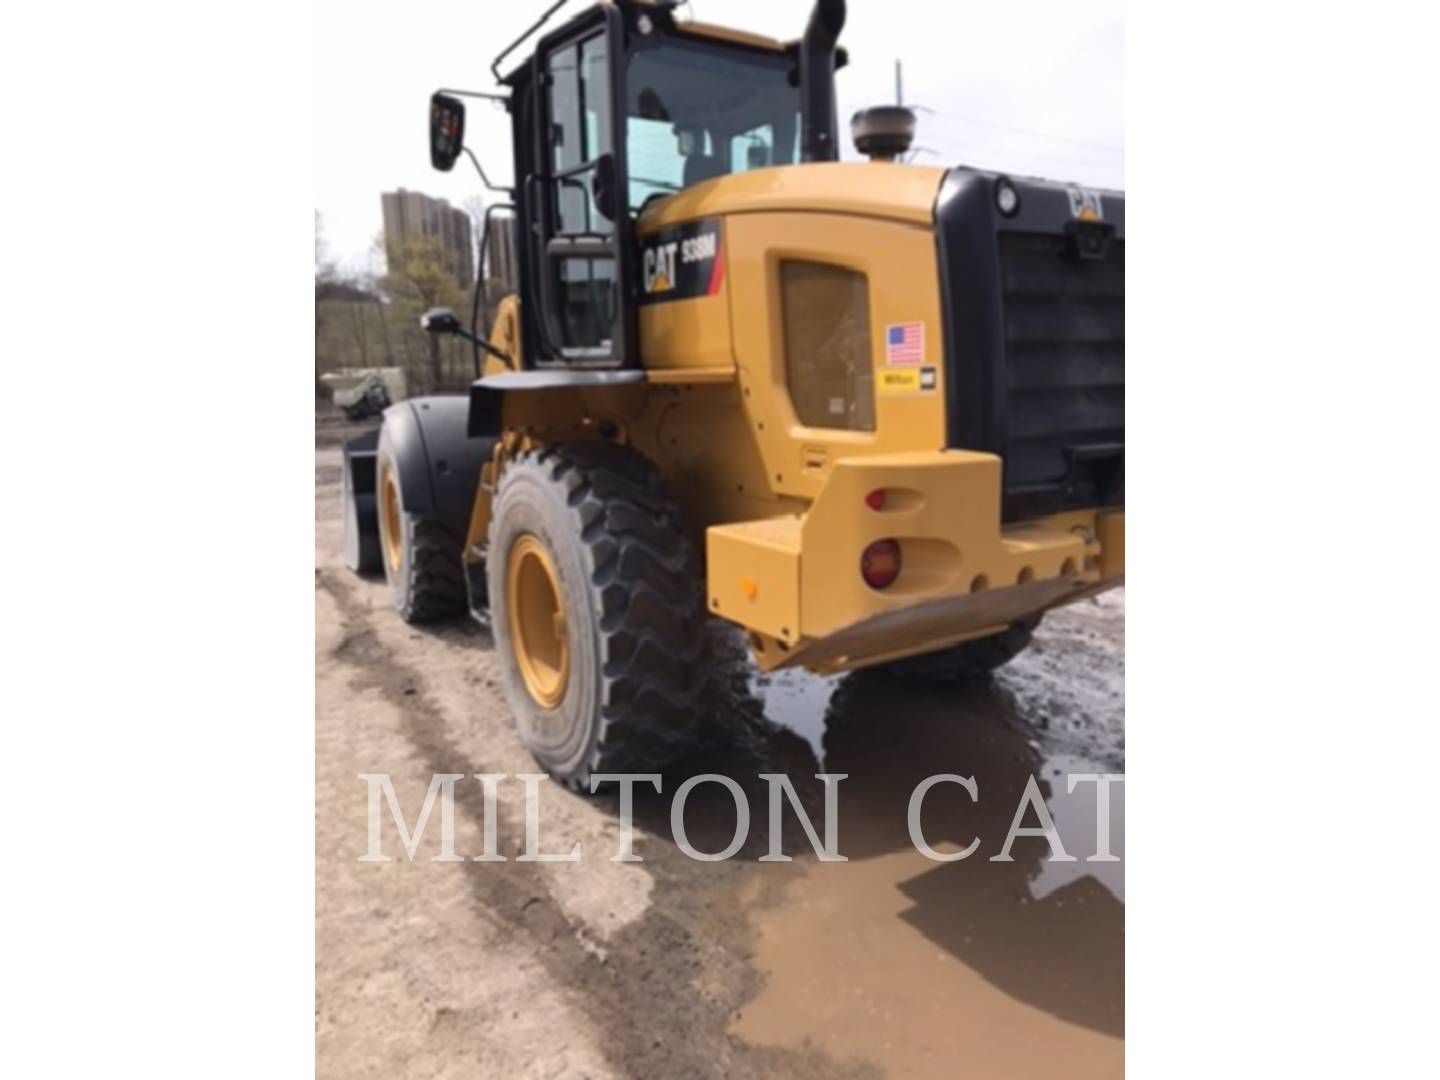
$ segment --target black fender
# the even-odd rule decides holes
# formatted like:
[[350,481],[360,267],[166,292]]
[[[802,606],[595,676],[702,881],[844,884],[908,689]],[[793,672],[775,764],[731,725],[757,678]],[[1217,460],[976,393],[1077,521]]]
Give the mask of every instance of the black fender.
[[403,511],[444,522],[458,537],[466,536],[482,466],[491,458],[496,438],[472,438],[467,434],[470,406],[469,397],[456,395],[407,399],[385,410],[382,428],[345,445],[345,497],[346,563],[357,572],[373,572],[380,568],[376,486],[378,445],[383,440],[393,456],[400,481]]
[[637,369],[601,370],[552,369],[548,370],[509,372],[485,377],[472,384],[468,401],[469,410],[468,429],[471,436],[495,438],[501,433],[503,402],[506,393],[566,389],[594,389],[638,384],[646,381],[646,372]]
[[385,411],[381,437],[391,448],[401,480],[402,508],[408,513],[459,523],[462,536],[468,523],[482,466],[492,457],[495,438],[472,438],[468,433],[470,402],[465,395],[412,398]]

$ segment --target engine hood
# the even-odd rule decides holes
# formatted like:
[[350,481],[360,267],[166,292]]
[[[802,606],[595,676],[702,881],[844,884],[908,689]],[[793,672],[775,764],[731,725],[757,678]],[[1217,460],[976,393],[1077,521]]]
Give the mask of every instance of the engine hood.
[[652,204],[638,220],[640,235],[699,218],[741,213],[785,211],[847,214],[881,218],[927,227],[934,225],[937,194],[947,171],[941,168],[873,162],[851,163],[814,163],[766,168],[705,181]]

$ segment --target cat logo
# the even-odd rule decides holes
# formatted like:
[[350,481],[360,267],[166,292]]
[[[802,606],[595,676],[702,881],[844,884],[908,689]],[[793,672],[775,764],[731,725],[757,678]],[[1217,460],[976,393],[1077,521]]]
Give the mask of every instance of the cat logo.
[[1103,220],[1103,202],[1099,192],[1076,188],[1070,188],[1068,192],[1072,216],[1076,219],[1082,221],[1098,221]]
[[717,218],[709,218],[670,227],[642,240],[638,267],[641,290],[641,302],[647,304],[666,303],[718,295],[724,284],[724,258],[721,221]]
[[679,245],[678,240],[645,248],[643,254],[643,278],[645,293],[651,294],[671,291],[674,277],[676,253]]

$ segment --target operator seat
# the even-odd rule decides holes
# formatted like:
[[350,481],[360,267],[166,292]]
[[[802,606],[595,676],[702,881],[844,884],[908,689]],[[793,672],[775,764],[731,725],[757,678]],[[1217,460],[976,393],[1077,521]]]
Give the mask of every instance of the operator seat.
[[726,169],[719,156],[714,155],[694,154],[685,159],[683,179],[685,188],[696,184],[725,175]]

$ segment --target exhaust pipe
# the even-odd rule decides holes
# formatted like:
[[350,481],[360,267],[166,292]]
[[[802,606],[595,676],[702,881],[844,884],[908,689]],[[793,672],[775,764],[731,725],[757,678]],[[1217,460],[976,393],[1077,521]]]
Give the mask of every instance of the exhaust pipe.
[[839,157],[834,79],[836,45],[846,18],[846,0],[816,0],[799,47],[799,63],[802,123],[801,160],[805,162],[837,161]]

